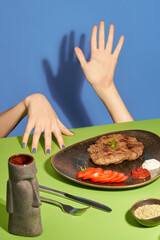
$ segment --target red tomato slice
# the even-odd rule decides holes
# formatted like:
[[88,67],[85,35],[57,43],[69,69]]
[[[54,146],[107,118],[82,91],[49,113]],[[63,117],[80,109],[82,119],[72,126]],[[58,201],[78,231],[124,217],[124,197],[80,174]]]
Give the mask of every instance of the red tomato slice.
[[118,176],[118,172],[117,171],[113,171],[111,176],[110,177],[106,177],[105,179],[98,181],[101,183],[110,182],[108,181],[112,180]]
[[112,170],[104,170],[104,174],[114,173],[113,172]]
[[126,180],[127,178],[128,180],[128,176],[126,175],[120,179],[119,180],[118,182],[122,182]]
[[118,177],[119,173],[120,172],[114,171],[112,177],[111,175],[110,180],[109,178],[107,182],[110,183],[114,182],[114,180]]
[[103,175],[103,171],[104,172],[102,168],[95,168],[95,171],[89,174],[82,177],[83,180],[90,179],[101,175],[102,173]]
[[115,182],[119,182],[120,179],[121,181],[121,177],[122,178],[126,175],[123,173],[118,173],[117,177],[116,177],[109,181],[111,183]]
[[91,181],[94,182],[98,182],[105,179],[109,177],[113,174],[113,171],[111,170],[104,170],[104,173],[99,176],[98,176],[91,178]]
[[82,178],[82,177],[87,175],[90,174],[95,171],[95,168],[91,167],[89,168],[84,171],[80,171],[76,176],[78,178]]

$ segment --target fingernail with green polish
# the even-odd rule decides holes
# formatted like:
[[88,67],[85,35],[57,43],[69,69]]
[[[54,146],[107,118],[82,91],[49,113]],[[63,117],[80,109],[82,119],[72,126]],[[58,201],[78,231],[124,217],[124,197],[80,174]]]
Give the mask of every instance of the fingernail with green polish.
[[47,149],[46,152],[46,154],[50,154],[50,149]]
[[66,148],[65,147],[65,145],[62,145],[62,149]]
[[36,148],[33,148],[32,151],[32,153],[36,153]]
[[25,148],[25,143],[22,143],[22,148]]

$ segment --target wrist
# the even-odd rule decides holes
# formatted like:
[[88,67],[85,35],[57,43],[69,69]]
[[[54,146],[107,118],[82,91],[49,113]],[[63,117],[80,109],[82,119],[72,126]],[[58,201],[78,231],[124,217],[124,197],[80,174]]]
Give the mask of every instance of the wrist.
[[39,93],[34,93],[36,94],[32,94],[28,96],[24,99],[24,103],[27,108],[29,107],[31,103],[33,103],[36,99],[36,102],[38,102],[42,100],[44,100],[45,96]]
[[115,86],[113,82],[108,86],[102,85],[102,84],[98,86],[99,85],[94,86],[92,85],[98,96],[103,100],[104,97],[105,99],[108,95],[110,96],[115,94],[116,92],[117,91]]
[[99,96],[108,110],[114,122],[116,123],[120,122],[124,122],[133,121],[133,119],[129,112],[128,111],[115,86],[114,83],[108,88],[98,89],[100,91]]
[[27,115],[28,114],[28,110],[29,108],[32,104],[34,100],[34,95],[36,94],[32,94],[28,96],[23,100],[23,102],[25,107],[25,111]]
[[26,98],[21,102],[23,109],[23,116],[26,116],[28,112],[28,108],[26,102]]
[[23,101],[26,108],[28,108],[30,101],[31,95],[30,95],[26,97]]

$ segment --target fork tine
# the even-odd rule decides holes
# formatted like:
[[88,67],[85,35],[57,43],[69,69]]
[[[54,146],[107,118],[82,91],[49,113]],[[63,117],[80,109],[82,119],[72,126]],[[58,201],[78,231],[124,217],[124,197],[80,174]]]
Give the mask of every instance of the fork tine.
[[62,207],[64,211],[70,214],[79,216],[83,214],[89,207],[81,208],[74,208],[68,205],[66,205],[62,204]]
[[72,215],[79,215],[79,216],[83,214],[89,207],[81,208],[75,208],[69,205],[66,205],[54,200],[50,199],[40,196],[40,200],[46,202],[50,203],[55,204],[61,207],[62,210],[66,213],[68,213]]
[[74,215],[79,216],[80,216],[85,212],[87,212],[85,211],[91,207],[85,207],[87,208],[76,209],[78,210],[74,212]]

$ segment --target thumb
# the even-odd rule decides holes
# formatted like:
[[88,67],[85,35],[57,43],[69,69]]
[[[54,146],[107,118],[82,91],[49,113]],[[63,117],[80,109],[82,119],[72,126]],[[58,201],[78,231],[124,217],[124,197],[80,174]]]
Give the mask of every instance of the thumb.
[[114,54],[117,59],[118,59],[118,57],[120,53],[124,40],[124,36],[123,34],[120,38],[118,43],[113,53],[113,56]]
[[77,57],[82,67],[83,68],[87,62],[84,55],[82,51],[79,47],[75,47],[74,49]]

